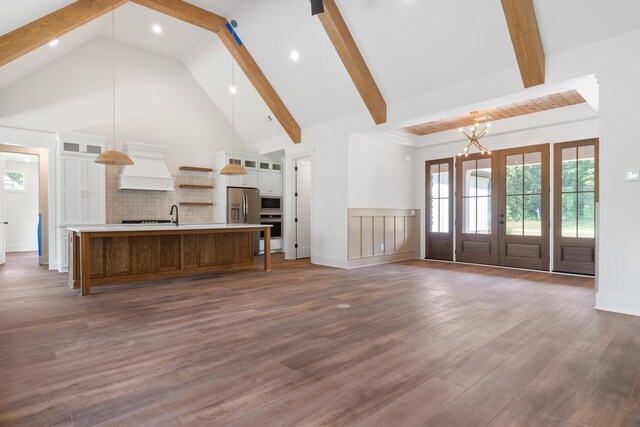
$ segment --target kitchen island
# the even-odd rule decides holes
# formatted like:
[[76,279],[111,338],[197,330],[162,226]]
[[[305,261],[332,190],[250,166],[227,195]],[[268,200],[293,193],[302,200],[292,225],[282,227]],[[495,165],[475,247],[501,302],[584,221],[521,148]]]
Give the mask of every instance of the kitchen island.
[[[69,286],[80,291],[81,296],[90,295],[91,286],[99,286],[187,276],[221,271],[255,267],[254,260],[254,233],[264,231],[265,247],[270,247],[270,225],[237,224],[190,224],[180,225],[113,225],[69,227]],[[264,259],[264,271],[271,271],[271,253],[265,250]]]

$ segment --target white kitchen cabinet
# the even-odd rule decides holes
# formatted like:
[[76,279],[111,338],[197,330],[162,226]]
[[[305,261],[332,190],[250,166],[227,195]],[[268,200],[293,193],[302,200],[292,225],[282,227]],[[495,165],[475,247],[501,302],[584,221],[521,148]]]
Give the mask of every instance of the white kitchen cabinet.
[[106,223],[105,192],[105,166],[95,163],[96,156],[104,150],[105,144],[104,138],[89,135],[77,134],[58,134],[57,183],[57,208],[55,224],[57,228],[56,239],[56,252],[55,257],[59,271],[66,271],[68,264],[68,238],[65,227],[71,225],[102,224]]
[[260,170],[259,179],[259,184],[260,194],[264,196],[282,196],[283,189],[282,174],[283,173],[275,171],[267,170]]
[[256,171],[247,169],[247,175],[229,176],[226,177],[227,181],[227,187],[233,187],[258,188],[258,175]]

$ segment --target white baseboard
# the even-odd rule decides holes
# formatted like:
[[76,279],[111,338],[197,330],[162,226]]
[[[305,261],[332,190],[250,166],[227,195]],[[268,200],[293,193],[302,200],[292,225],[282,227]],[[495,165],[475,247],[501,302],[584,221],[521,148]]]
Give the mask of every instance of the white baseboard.
[[640,316],[640,296],[633,296],[610,293],[596,292],[596,302],[595,309],[605,311],[637,316]]
[[315,255],[312,255],[311,259],[311,263],[313,264],[336,268],[347,269],[348,267],[348,261],[345,259]]
[[407,253],[395,254],[375,256],[363,258],[352,259],[348,260],[348,269],[357,268],[381,264],[403,261],[415,259],[419,259],[419,252],[409,252]]
[[7,252],[24,252],[37,251],[37,244],[35,244],[35,246],[31,244],[15,244],[13,245],[7,244],[5,250]]

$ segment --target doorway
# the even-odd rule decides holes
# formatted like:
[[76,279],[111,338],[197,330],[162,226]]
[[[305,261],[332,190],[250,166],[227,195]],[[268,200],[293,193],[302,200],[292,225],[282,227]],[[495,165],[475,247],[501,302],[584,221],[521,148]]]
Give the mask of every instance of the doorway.
[[[35,231],[37,241],[38,257],[38,264],[43,265],[48,265],[48,244],[49,240],[48,225],[48,175],[49,165],[48,150],[44,148],[37,148],[14,145],[0,144],[0,155],[2,159],[0,174],[3,178],[2,189],[0,193],[0,265],[6,261],[6,246],[7,232],[9,232],[9,237],[13,236],[13,229],[12,225],[21,224],[23,219],[28,215],[17,209],[13,209],[8,203],[14,198],[10,196],[8,201],[6,195],[7,191],[20,191],[20,187],[29,183],[25,180],[29,180],[37,195],[37,219]],[[9,176],[5,172],[6,156],[12,158],[16,155],[29,155],[28,159],[38,171],[29,178],[21,175],[17,169],[10,163],[9,169],[16,169],[15,171],[8,170]],[[28,230],[33,224],[25,224],[24,228]],[[13,224],[6,217],[16,218]],[[12,187],[6,190],[7,186]],[[10,231],[7,227],[12,227]],[[18,245],[21,240],[17,240]]]
[[295,216],[294,220],[295,224],[295,244],[294,244],[296,259],[311,258],[311,200],[312,182],[311,163],[310,158],[295,159],[295,165],[294,169],[295,175]]
[[549,234],[549,144],[539,145],[458,157],[456,163],[456,203],[458,207],[456,218],[456,260],[465,262],[544,270],[549,270]]
[[[38,252],[40,240],[39,218],[38,211],[38,160],[37,156],[30,154],[0,153],[0,174],[3,178],[3,184],[0,190],[0,205],[2,209],[0,216],[3,226],[0,232],[0,238],[5,252],[13,253],[22,252]],[[0,262],[4,256],[0,255]]]

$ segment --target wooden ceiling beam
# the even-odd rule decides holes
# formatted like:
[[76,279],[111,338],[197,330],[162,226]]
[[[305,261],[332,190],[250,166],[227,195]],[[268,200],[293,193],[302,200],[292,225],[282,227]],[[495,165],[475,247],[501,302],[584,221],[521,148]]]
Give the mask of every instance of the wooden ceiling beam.
[[335,48],[373,119],[376,124],[382,124],[386,122],[387,118],[387,104],[366,63],[334,0],[324,0],[324,12],[317,15],[319,19]]
[[172,17],[213,32],[217,32],[227,23],[226,18],[181,0],[131,0],[132,2]]
[[0,36],[0,67],[4,65],[89,22],[111,11],[115,7],[119,7],[130,0],[79,0],[67,6],[4,35]]
[[524,85],[527,88],[539,85],[544,84],[545,80],[545,55],[534,10],[533,0],[502,0],[502,4],[520,71]]
[[224,25],[217,33],[223,43],[255,88],[294,143],[301,143],[301,129],[262,71],[250,54],[244,45],[239,43],[229,29]]

